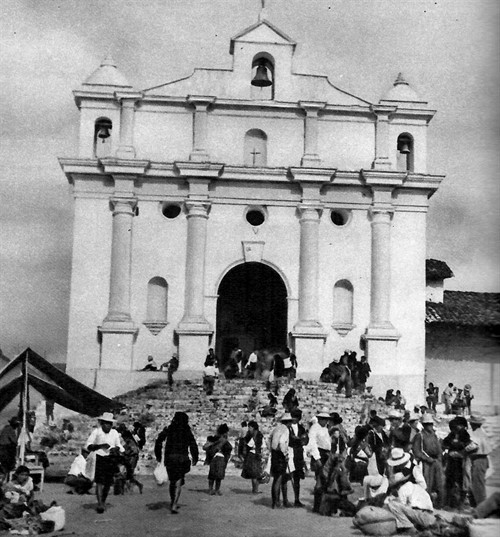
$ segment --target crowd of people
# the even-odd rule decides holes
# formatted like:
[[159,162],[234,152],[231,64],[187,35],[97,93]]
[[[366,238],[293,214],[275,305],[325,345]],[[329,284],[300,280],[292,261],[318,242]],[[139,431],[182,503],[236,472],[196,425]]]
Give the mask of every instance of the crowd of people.
[[[230,442],[231,424],[219,422],[204,442],[195,438],[186,412],[176,412],[170,424],[155,437],[154,452],[158,465],[164,467],[168,477],[171,514],[179,513],[179,502],[186,475],[199,459],[199,444],[205,453],[209,495],[224,495],[222,485],[230,459],[240,463],[241,477],[251,482],[251,494],[261,494],[260,486],[270,482],[271,509],[304,507],[301,484],[306,475],[313,475],[312,512],[325,516],[350,516],[362,530],[367,507],[381,509],[385,517],[390,516],[398,531],[431,528],[436,524],[435,508],[469,512],[472,508],[478,516],[487,511],[486,482],[491,444],[482,427],[485,418],[470,413],[471,387],[466,385],[468,400],[461,412],[450,420],[448,433],[442,440],[436,433],[435,401],[440,390],[430,382],[426,392],[426,404],[407,411],[406,401],[400,390],[388,389],[384,400],[388,408],[383,416],[373,408],[366,416],[361,415],[353,434],[349,435],[338,412],[324,408],[304,423],[299,397],[295,388],[289,388],[279,403],[279,385],[268,382],[266,398],[262,401],[255,385],[244,407],[252,419],[241,423],[241,431],[234,446]],[[145,424],[136,420],[131,430],[123,423],[118,424],[112,413],[105,411],[72,464],[65,481],[69,493],[85,495],[95,486],[96,511],[103,514],[112,485],[114,494],[122,494],[136,485],[142,495],[143,485],[135,475],[140,453],[146,442]],[[35,516],[49,508],[40,502],[34,502],[34,485],[26,466],[15,467],[18,419],[14,417],[0,433],[0,496],[2,509],[0,519],[25,510]],[[346,390],[346,397],[356,387],[364,389],[370,373],[365,356],[358,362],[355,354],[347,351],[338,362],[332,362],[343,375],[348,369],[348,376],[335,379]],[[441,396],[447,410],[452,411],[455,398],[463,392],[450,383]],[[206,371],[218,371],[218,361],[211,348],[204,363]],[[263,435],[259,421],[271,418],[275,425],[269,435]],[[212,393],[216,374],[203,376],[206,394]],[[354,483],[361,485],[362,497],[354,498]],[[240,369],[240,375],[252,361],[248,360]],[[9,472],[13,472],[10,480],[5,479]]]

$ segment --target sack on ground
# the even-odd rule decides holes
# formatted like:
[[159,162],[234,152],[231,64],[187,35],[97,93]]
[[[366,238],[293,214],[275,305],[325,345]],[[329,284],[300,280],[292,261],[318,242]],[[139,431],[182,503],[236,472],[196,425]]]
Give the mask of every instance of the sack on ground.
[[60,506],[51,506],[47,511],[40,513],[41,519],[47,521],[54,521],[54,531],[58,531],[64,528],[65,524],[65,513],[64,509]]
[[161,462],[157,464],[157,465],[153,472],[154,477],[157,485],[161,486],[168,482],[168,476],[167,471],[165,465]]
[[353,524],[365,534],[379,536],[385,536],[394,535],[397,530],[395,517],[388,510],[378,507],[368,506],[362,508],[353,518]]

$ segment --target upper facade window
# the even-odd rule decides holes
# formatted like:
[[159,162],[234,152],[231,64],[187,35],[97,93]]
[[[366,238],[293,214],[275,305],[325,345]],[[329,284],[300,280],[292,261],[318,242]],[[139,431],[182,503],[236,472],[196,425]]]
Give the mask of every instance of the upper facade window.
[[266,166],[267,160],[267,136],[264,131],[257,129],[251,129],[245,134],[244,149],[244,164],[247,166],[252,166],[259,167]]

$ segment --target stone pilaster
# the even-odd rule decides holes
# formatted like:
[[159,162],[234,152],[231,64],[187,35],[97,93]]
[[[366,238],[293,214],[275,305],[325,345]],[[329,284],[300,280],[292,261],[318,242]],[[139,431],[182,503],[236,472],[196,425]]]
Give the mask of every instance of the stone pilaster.
[[390,170],[393,168],[393,164],[390,159],[389,134],[390,115],[394,113],[397,109],[397,107],[380,105],[373,105],[372,110],[376,117],[375,130],[375,158],[373,162],[372,168],[376,170]]
[[215,97],[205,96],[188,96],[188,102],[194,106],[193,119],[193,148],[189,157],[190,161],[201,162],[206,162],[211,160],[207,149],[208,141],[208,107],[215,101]]
[[119,145],[116,152],[116,157],[122,159],[134,159],[136,155],[134,145],[134,128],[135,110],[136,102],[141,98],[141,94],[132,93],[116,93],[115,98],[120,101],[121,106],[120,117],[120,136]]
[[299,103],[305,112],[304,137],[304,153],[300,164],[305,167],[317,167],[321,166],[321,160],[318,154],[318,114],[321,109],[324,108],[326,103],[312,102],[306,102],[302,101]]

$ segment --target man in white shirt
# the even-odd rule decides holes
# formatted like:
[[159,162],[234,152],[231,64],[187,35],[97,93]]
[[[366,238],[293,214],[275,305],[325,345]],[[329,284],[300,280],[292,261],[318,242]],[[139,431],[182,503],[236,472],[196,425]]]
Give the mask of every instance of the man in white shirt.
[[471,479],[470,483],[471,505],[474,507],[486,499],[486,472],[489,466],[488,456],[492,450],[490,442],[488,437],[481,425],[485,422],[485,418],[477,414],[470,416],[469,421],[471,428],[470,436],[471,444],[465,449],[468,451],[471,462]]
[[[429,494],[418,484],[408,481],[399,488],[396,498],[389,496],[386,500],[386,508],[395,516],[398,532],[415,529],[420,530],[428,529],[435,524],[436,520],[433,510],[433,505]],[[404,479],[403,474],[400,474],[402,479]]]
[[395,516],[398,532],[410,530],[410,531],[427,529],[435,524],[436,520],[434,515],[431,497],[425,489],[425,482],[418,473],[409,453],[405,452],[402,448],[393,448],[390,457],[387,462],[388,470],[393,469],[389,474],[389,483],[396,496],[388,496],[385,501],[385,507]]
[[82,447],[81,453],[74,459],[67,476],[65,480],[65,484],[70,487],[69,494],[87,494],[92,486],[92,480],[86,476],[86,468],[87,458],[89,454],[89,451]]
[[321,469],[328,459],[331,449],[331,438],[327,426],[328,422],[331,418],[330,414],[327,410],[323,410],[316,415],[317,421],[311,425],[308,433],[309,437],[309,441],[306,447],[306,451],[311,455],[311,469],[315,471],[316,484],[314,494],[313,512],[319,512],[322,494]]
[[257,357],[258,350],[255,350],[249,355],[248,360],[245,366],[245,377],[248,378],[254,378],[256,369],[257,367],[258,359],[258,355]]
[[216,378],[218,378],[218,371],[217,367],[213,364],[204,367],[203,374],[203,385],[206,395],[211,395],[213,392]]
[[97,512],[102,514],[105,510],[105,504],[117,467],[115,459],[119,452],[123,453],[124,449],[121,444],[119,432],[111,428],[116,421],[111,412],[106,412],[98,418],[99,427],[93,430],[88,438],[85,446],[88,451],[95,454],[95,473],[94,480],[96,484]]

